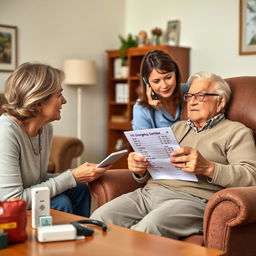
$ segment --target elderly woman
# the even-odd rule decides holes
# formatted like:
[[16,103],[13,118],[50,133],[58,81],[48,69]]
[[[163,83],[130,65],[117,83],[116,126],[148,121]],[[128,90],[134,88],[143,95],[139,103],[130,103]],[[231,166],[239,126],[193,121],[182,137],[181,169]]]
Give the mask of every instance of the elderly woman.
[[61,109],[66,100],[62,94],[62,84],[64,75],[62,71],[44,64],[23,63],[11,75],[6,82],[5,89],[5,95],[7,102],[3,107],[3,114],[0,118],[0,200],[5,200],[14,197],[26,200],[29,208],[31,207],[31,188],[36,187],[48,187],[50,191],[51,202],[51,208],[83,216],[88,217],[90,213],[90,206],[91,198],[86,183],[97,178],[105,172],[108,168],[96,168],[96,164],[92,163],[85,163],[72,170],[68,170],[60,174],[51,174],[47,173],[47,168],[53,132],[50,122],[61,119]]
[[224,110],[231,93],[229,86],[224,80],[215,74],[201,72],[189,77],[189,91],[184,95],[184,99],[187,103],[188,120],[178,122],[171,127],[181,147],[173,152],[169,162],[186,172],[194,173],[198,177],[198,182],[173,179],[153,180],[147,171],[150,166],[147,160],[133,152],[129,154],[128,165],[135,179],[141,183],[146,183],[145,187],[119,197],[102,206],[93,213],[92,218],[119,225],[136,230],[172,238],[179,239],[195,234],[202,234],[204,209],[208,200],[215,192],[227,187],[242,186],[256,186],[256,149],[252,131],[240,123],[228,120],[224,115]]

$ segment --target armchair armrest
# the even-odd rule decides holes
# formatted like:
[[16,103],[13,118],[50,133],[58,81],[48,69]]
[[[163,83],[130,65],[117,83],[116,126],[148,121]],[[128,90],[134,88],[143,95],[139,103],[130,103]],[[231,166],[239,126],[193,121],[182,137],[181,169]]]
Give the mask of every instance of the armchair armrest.
[[84,147],[82,142],[79,138],[70,137],[54,136],[53,138],[51,151],[49,164],[48,169],[48,171],[53,172],[62,172],[70,168],[71,168],[72,161],[74,158],[80,156],[83,151]]
[[255,237],[256,231],[256,185],[251,187],[239,187],[223,189],[212,196],[207,205],[204,216],[204,243],[206,247],[218,249],[224,251],[229,255],[235,256],[236,255],[256,255]]
[[98,207],[115,198],[125,193],[131,192],[132,191],[142,186],[142,185],[136,182],[132,176],[131,172],[127,169],[111,169],[113,170],[108,170],[104,175],[93,181],[89,183],[89,187],[91,192],[93,196],[97,201]]

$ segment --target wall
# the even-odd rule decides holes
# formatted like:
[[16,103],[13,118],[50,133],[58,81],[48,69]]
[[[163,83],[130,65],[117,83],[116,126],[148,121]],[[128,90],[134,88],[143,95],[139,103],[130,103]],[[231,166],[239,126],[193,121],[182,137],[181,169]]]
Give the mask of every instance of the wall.
[[239,56],[239,0],[191,0],[162,0],[158,1],[150,0],[126,0],[126,33],[130,32],[135,35],[141,30],[145,30],[150,34],[151,29],[157,26],[166,31],[167,21],[179,19],[181,23],[180,46],[184,46],[191,47],[191,61],[190,65],[192,73],[202,70],[213,72],[225,77],[248,75],[256,75],[255,69],[256,63],[256,55]]
[[[105,91],[106,57],[105,50],[118,47],[119,42],[117,35],[124,32],[125,0],[49,0],[0,0],[0,24],[13,25],[18,26],[18,64],[29,61],[37,61],[45,63],[61,68],[63,67],[63,61],[68,58],[79,58],[92,59],[96,61],[98,76],[98,82],[97,86],[87,87],[83,88],[83,106],[82,139],[85,145],[85,151],[82,157],[83,161],[89,161],[96,162],[100,160],[105,156],[106,150],[106,137],[105,133],[106,121],[106,89]],[[68,103],[62,109],[62,120],[54,123],[54,135],[76,136],[76,123],[77,118],[76,103],[76,89],[68,86],[64,86],[64,95],[67,99]],[[0,92],[3,92],[3,83],[10,73],[0,73]]]

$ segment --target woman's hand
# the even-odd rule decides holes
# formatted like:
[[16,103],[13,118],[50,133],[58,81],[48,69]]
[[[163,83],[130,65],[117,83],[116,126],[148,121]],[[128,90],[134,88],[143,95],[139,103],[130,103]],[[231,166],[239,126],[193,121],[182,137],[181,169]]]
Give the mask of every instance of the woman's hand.
[[157,110],[161,111],[163,106],[160,100],[153,100],[152,97],[151,92],[152,94],[152,88],[150,87],[148,87],[146,91],[147,98],[148,100],[148,104],[153,108]]
[[170,159],[170,161],[173,165],[183,170],[183,171],[190,172],[196,174],[201,174],[212,178],[214,173],[215,165],[213,162],[207,160],[201,155],[199,151],[190,147],[183,147],[173,151],[171,155],[174,158]]
[[76,181],[79,182],[86,183],[92,181],[96,179],[105,173],[111,166],[112,165],[102,168],[96,168],[96,164],[87,162],[83,164],[72,170],[72,173]]
[[136,174],[141,175],[139,176],[144,176],[145,173],[148,167],[149,169],[150,165],[145,158],[142,157],[137,155],[135,152],[131,152],[128,157],[128,166],[129,170]]

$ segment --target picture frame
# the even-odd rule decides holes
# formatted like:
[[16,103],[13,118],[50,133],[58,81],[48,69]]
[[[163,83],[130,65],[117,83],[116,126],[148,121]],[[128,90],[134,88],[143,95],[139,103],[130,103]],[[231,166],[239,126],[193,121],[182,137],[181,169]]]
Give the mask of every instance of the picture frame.
[[180,21],[178,20],[170,20],[172,21],[168,21],[167,26],[166,37],[166,41],[168,45],[173,46],[177,46],[179,45],[180,33]]
[[2,25],[0,23],[0,72],[10,72],[14,70],[17,66],[17,28],[16,26]]
[[240,4],[239,25],[239,55],[245,55],[256,54],[256,0],[240,0]]

